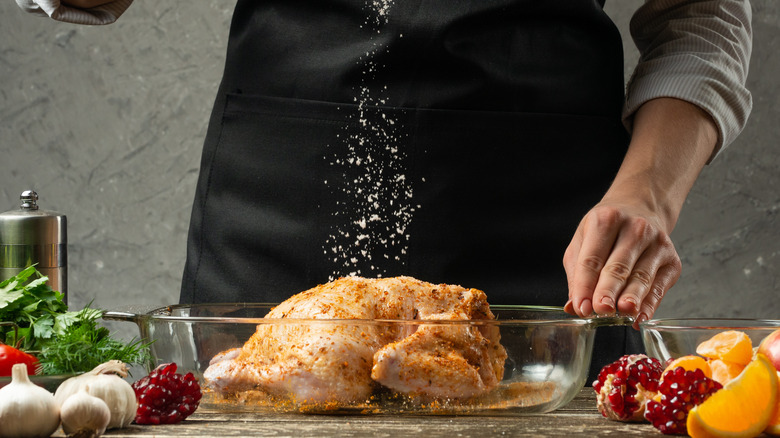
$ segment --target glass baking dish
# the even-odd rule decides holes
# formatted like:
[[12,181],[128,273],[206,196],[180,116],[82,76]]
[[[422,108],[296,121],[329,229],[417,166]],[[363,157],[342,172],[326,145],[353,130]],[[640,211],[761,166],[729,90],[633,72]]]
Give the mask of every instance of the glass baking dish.
[[[199,379],[205,393],[199,409],[237,412],[266,412],[439,415],[524,415],[550,412],[568,403],[585,385],[590,364],[596,328],[603,325],[632,324],[631,317],[606,316],[583,319],[567,314],[559,307],[493,305],[489,307],[495,316],[495,320],[425,320],[305,319],[263,318],[275,304],[247,303],[174,305],[143,311],[127,310],[105,312],[103,319],[137,323],[142,340],[151,343],[152,367],[164,363],[176,362],[180,373],[191,372]],[[372,392],[367,396],[352,400],[317,401],[271,392],[259,385],[236,391],[206,381],[204,374],[215,357],[229,350],[242,347],[258,329],[265,330],[271,337],[286,330],[339,331],[381,336],[387,333],[487,333],[498,334],[497,341],[507,354],[498,371],[498,383],[486,391],[466,397],[429,397],[397,393],[375,382],[368,382]],[[449,370],[432,367],[430,382]],[[344,367],[360,366],[349,360],[343,362]]]

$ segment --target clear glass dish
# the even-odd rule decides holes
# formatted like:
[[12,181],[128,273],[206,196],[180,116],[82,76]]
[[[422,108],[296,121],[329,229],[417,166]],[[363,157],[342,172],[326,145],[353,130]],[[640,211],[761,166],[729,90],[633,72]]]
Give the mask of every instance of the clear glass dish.
[[192,372],[204,384],[204,373],[213,357],[224,351],[242,346],[260,326],[305,327],[346,330],[364,333],[414,332],[425,327],[450,330],[496,330],[500,335],[500,342],[507,354],[500,383],[489,392],[465,399],[425,399],[398,395],[378,385],[368,399],[347,403],[313,403],[272,395],[259,388],[232,393],[206,387],[200,409],[226,411],[376,414],[517,415],[550,412],[568,403],[585,385],[590,364],[596,327],[603,325],[632,324],[631,318],[618,316],[583,319],[568,314],[558,307],[516,306],[490,306],[496,320],[387,320],[267,319],[263,317],[274,304],[227,304],[177,305],[144,311],[112,311],[105,314],[104,319],[136,322],[143,340],[152,342],[151,351],[155,364],[175,362],[180,372]]
[[780,320],[735,318],[669,318],[667,319],[657,319],[646,321],[640,324],[642,339],[648,356],[654,357],[662,361],[696,353],[696,347],[702,342],[721,332],[731,330],[742,331],[750,337],[753,347],[757,347],[765,337],[780,327]]

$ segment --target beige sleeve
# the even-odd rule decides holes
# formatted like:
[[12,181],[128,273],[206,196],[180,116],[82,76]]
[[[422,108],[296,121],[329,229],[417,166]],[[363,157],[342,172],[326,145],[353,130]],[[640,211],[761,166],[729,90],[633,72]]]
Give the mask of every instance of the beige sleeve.
[[35,15],[46,16],[50,17],[55,20],[77,24],[94,25],[103,25],[112,23],[118,19],[132,3],[132,0],[115,0],[109,3],[93,8],[87,9],[74,8],[61,4],[60,0],[16,0],[18,5],[24,10]]

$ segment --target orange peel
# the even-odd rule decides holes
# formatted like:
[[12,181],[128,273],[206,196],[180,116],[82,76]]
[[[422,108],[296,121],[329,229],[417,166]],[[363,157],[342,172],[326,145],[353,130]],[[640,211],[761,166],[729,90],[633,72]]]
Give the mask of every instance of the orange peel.
[[694,438],[709,437],[734,438],[758,436],[766,429],[776,410],[778,386],[778,373],[764,355],[759,354],[745,368],[741,374],[730,382],[722,389],[711,396],[703,403],[695,407],[689,412],[686,425],[689,435]]

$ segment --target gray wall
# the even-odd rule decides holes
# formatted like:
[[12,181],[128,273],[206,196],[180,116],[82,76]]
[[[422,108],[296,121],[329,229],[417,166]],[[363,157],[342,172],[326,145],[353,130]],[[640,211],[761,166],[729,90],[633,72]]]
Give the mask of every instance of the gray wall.
[[[99,308],[110,309],[133,304],[165,305],[176,302],[185,253],[186,233],[207,119],[222,70],[232,3],[214,0],[150,2],[137,1],[116,24],[103,27],[75,26],[26,15],[10,0],[0,2],[0,212],[16,208],[20,191],[34,187],[41,195],[41,207],[66,213],[69,223],[69,284],[71,308],[79,308],[91,301]],[[779,195],[780,85],[780,1],[754,0],[755,43],[749,80],[755,103],[752,117],[742,136],[705,169],[693,191],[673,236],[684,263],[684,275],[662,304],[657,316],[730,316],[780,318],[780,248]],[[638,0],[609,0],[608,9],[624,33]],[[626,40],[626,77],[639,57],[631,42]],[[128,337],[136,334],[135,328],[115,322],[109,326]]]

